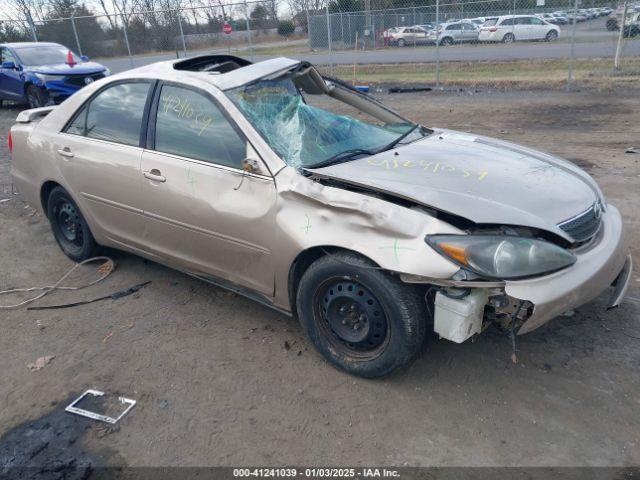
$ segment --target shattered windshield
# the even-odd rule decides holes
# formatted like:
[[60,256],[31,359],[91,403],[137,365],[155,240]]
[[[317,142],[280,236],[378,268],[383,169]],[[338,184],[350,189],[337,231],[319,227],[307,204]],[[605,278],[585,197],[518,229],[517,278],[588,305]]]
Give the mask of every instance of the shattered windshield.
[[236,88],[226,93],[274,150],[288,164],[295,167],[318,167],[339,161],[345,161],[354,156],[372,154],[392,145],[415,130],[417,125],[407,122],[378,125],[351,116],[333,112],[308,104],[296,87],[289,75],[271,80],[262,80],[256,83]]

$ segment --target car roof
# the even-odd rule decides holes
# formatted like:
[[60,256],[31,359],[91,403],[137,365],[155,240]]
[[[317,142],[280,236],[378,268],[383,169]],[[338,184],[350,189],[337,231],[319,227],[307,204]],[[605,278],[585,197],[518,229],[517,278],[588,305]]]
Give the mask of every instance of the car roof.
[[222,56],[214,55],[206,55],[197,57],[190,57],[189,61],[200,58],[204,60],[210,59],[213,63],[218,57],[222,57],[226,60],[235,58],[243,66],[224,73],[188,70],[179,69],[181,63],[185,62],[185,59],[180,59],[158,62],[133,69],[108,77],[112,79],[153,78],[164,80],[178,80],[187,84],[190,78],[199,81],[204,81],[224,91],[238,87],[266,77],[279,75],[299,65],[301,61],[284,57],[270,59],[255,63],[248,62],[244,59],[227,55]]
[[497,18],[502,19],[515,18],[532,17],[537,16],[534,14],[521,14],[517,15],[503,15]]
[[17,49],[31,47],[54,46],[63,46],[57,43],[51,42],[14,42],[12,43],[4,43],[0,44],[0,46],[12,48],[13,49]]

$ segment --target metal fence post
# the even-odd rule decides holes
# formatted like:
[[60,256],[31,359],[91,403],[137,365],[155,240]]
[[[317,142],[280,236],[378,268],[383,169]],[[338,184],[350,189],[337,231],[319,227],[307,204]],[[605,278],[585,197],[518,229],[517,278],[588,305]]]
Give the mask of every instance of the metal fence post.
[[78,52],[81,56],[83,55],[78,35],[75,22],[74,16],[72,14],[71,18],[71,22],[74,35],[78,50]]
[[25,10],[25,15],[31,31],[34,42],[38,42],[38,39],[33,21],[29,10]]
[[134,63],[133,58],[131,52],[128,36],[126,24],[124,17],[124,13],[121,13],[122,19],[124,36],[128,54],[130,62],[130,64],[132,68],[134,67]]
[[436,14],[435,12],[436,18],[435,22],[436,32],[436,88],[439,88],[440,80],[440,63],[439,46],[440,42],[439,39],[440,33],[439,35],[440,30],[439,11],[439,0],[436,0]]
[[625,1],[623,9],[623,14],[622,18],[618,37],[616,50],[614,62],[614,66],[615,70],[620,70],[620,57],[621,57],[626,20],[628,9],[628,3],[629,2]]
[[250,55],[251,60],[253,61],[254,59],[254,55],[252,41],[252,36],[251,32],[249,14],[248,5],[246,1],[244,3],[245,8],[245,12],[246,28],[249,47]]
[[308,38],[308,42],[309,50],[311,50],[311,29],[309,11],[308,6],[307,4],[306,9],[307,33]]
[[178,21],[178,23],[181,39],[183,50],[185,57],[187,56],[187,53],[185,40],[184,35],[181,18],[181,12],[180,10],[176,10],[177,17]]
[[575,41],[577,21],[577,14],[578,4],[579,0],[574,0],[573,18],[571,40],[570,55],[568,69],[568,73],[566,90],[570,91],[572,86],[573,66],[575,55]]
[[333,67],[332,48],[332,42],[331,27],[329,10],[328,1],[325,7],[326,13],[327,33],[328,49],[330,74],[333,76],[334,71]]

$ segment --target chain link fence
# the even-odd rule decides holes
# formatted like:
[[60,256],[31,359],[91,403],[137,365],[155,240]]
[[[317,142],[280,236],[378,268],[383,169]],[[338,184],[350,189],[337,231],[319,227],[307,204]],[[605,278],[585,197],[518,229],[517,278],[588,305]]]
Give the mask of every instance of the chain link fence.
[[29,12],[16,19],[0,19],[0,42],[45,41],[60,43],[98,61],[116,71],[160,60],[211,52],[236,54],[255,60],[276,56],[290,56],[311,61],[328,74],[356,84],[415,84],[442,87],[451,85],[467,87],[486,85],[502,88],[518,85],[571,87],[581,83],[637,82],[640,78],[640,2],[612,3],[608,0],[471,0],[467,1],[409,0],[332,0],[312,5],[305,0],[296,9],[285,13],[275,0],[239,2],[94,15],[86,6],[74,7],[71,16],[34,20]]
[[440,86],[452,85],[465,86],[489,85],[506,88],[514,84],[535,86],[539,84],[571,87],[575,82],[606,83],[612,79],[637,82],[640,71],[640,4],[627,3],[627,16],[621,15],[625,5],[595,0],[482,0],[455,2],[437,2],[432,5],[373,10],[366,12],[335,12],[328,6],[323,13],[309,17],[309,46],[316,52],[327,52],[326,72],[355,83],[419,83]]

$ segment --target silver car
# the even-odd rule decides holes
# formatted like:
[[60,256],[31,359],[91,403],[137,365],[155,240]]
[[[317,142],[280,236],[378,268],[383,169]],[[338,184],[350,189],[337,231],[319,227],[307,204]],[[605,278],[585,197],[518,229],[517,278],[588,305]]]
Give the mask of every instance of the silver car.
[[383,36],[389,44],[396,45],[400,47],[416,45],[422,45],[435,42],[435,36],[430,35],[430,31],[421,26],[415,25],[416,26],[404,27],[396,27],[386,30],[383,34]]
[[377,378],[409,363],[420,351],[428,329],[458,344],[478,334],[496,322],[515,335],[532,331],[562,312],[580,306],[609,289],[611,307],[620,304],[631,276],[631,260],[620,212],[607,202],[594,180],[574,164],[543,152],[500,140],[416,124],[349,86],[324,77],[309,63],[281,57],[256,63],[227,55],[209,55],[144,66],[91,83],[60,105],[21,112],[9,135],[13,178],[25,201],[47,214],[55,238],[64,253],[76,262],[93,257],[101,245],[124,250],[240,293],[298,319],[312,344],[334,365],[356,375]]
[[474,43],[478,41],[479,33],[479,25],[471,21],[457,21],[459,22],[446,23],[441,25],[437,32],[437,40],[440,45],[451,45],[457,43]]

